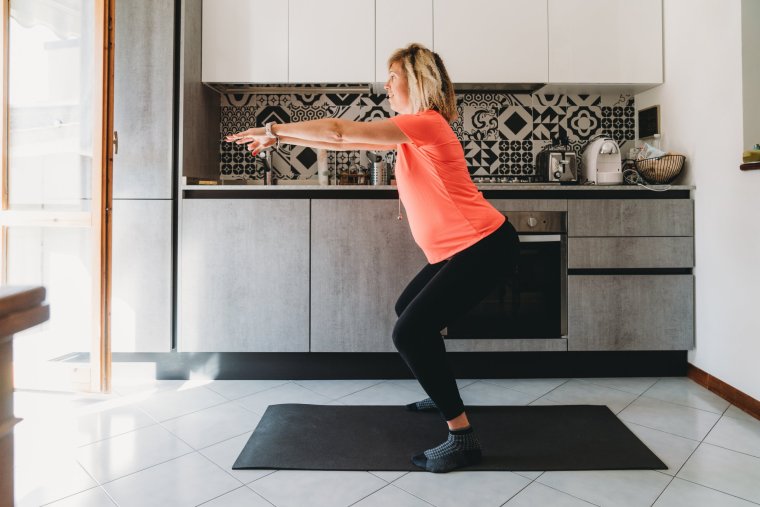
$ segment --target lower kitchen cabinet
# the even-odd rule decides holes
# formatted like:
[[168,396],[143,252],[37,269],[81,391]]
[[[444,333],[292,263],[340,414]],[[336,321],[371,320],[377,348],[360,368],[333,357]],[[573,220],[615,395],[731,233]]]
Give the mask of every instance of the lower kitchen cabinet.
[[309,352],[309,199],[184,199],[182,213],[180,266],[178,352]]
[[412,237],[406,220],[398,220],[398,200],[340,199],[314,199],[312,204],[311,277],[311,352],[395,352],[391,334],[397,318],[394,307],[398,296],[427,261]]
[[568,275],[568,351],[622,350],[686,350],[694,348],[694,275],[619,275]]
[[112,288],[111,316],[112,352],[167,352],[171,350],[172,332],[172,200],[114,199],[112,217]]

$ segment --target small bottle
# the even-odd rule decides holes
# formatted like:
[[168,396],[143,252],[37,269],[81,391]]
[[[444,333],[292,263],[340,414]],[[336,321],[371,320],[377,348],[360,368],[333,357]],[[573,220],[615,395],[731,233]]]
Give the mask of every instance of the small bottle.
[[653,141],[652,145],[658,150],[661,150],[660,134],[654,134],[653,137]]

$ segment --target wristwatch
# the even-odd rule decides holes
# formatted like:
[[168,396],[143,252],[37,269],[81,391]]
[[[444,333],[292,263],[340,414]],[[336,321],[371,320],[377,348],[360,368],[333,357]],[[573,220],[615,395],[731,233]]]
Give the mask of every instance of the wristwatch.
[[265,124],[265,134],[267,137],[274,138],[276,139],[277,137],[272,131],[272,126],[276,124],[277,123],[273,121]]
[[280,141],[279,136],[278,136],[272,132],[272,127],[277,123],[273,121],[265,124],[265,135],[270,138],[277,139],[276,148],[277,150],[279,147]]

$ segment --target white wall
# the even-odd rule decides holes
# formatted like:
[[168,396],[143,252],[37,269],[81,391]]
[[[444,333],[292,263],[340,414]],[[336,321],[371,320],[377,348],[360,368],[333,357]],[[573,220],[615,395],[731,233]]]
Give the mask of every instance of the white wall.
[[739,171],[743,149],[741,0],[663,0],[664,62],[664,84],[635,96],[637,109],[659,103],[661,114],[662,143],[664,148],[687,155],[687,167],[675,183],[694,184],[695,209],[696,348],[688,353],[689,362],[756,399],[760,399],[760,225],[760,171]]
[[756,144],[760,144],[760,29],[757,24],[760,20],[760,0],[742,0],[742,7],[743,86],[744,120],[744,148],[748,150]]

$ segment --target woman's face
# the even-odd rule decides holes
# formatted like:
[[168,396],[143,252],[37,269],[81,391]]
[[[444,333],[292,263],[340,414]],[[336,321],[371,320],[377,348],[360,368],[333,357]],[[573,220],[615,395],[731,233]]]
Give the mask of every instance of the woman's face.
[[411,113],[411,103],[409,99],[409,89],[406,74],[402,68],[400,62],[393,62],[389,69],[389,77],[384,87],[387,92],[390,105],[392,110],[400,114],[406,114]]

